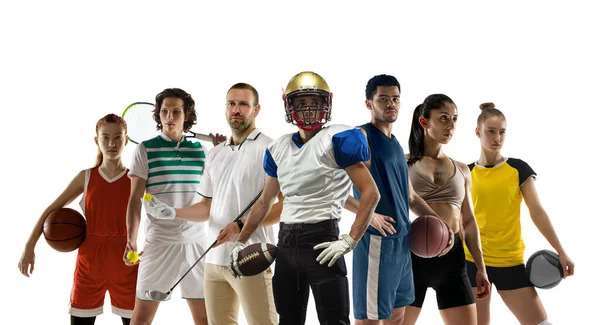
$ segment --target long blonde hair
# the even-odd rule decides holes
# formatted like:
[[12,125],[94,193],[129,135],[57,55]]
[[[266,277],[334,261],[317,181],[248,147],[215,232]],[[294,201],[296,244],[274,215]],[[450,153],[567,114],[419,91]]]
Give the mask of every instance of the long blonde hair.
[[[116,123],[120,124],[123,128],[125,132],[125,136],[127,133],[127,125],[124,119],[123,119],[119,116],[111,113],[103,117],[99,120],[98,121],[96,125],[96,135],[98,135],[98,132],[101,126],[102,126],[109,123]],[[103,155],[99,147],[98,146],[98,151],[94,165],[94,168],[99,167],[102,163],[103,159]]]

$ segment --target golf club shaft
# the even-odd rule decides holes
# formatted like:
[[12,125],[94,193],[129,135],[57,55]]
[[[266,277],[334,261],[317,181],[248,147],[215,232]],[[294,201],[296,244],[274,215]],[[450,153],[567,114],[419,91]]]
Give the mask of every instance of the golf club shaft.
[[[202,259],[213,247],[217,244],[218,240],[215,240],[208,248],[186,272],[173,286],[174,287],[170,288],[167,294],[170,294],[171,292],[185,277]],[[235,222],[242,218],[247,211],[249,210],[262,194],[263,190],[261,190],[258,194],[246,207],[233,221],[234,222]]]

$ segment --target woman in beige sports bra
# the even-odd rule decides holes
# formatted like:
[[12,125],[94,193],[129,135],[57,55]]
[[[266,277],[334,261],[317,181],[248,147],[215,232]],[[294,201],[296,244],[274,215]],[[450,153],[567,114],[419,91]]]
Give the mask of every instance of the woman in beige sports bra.
[[420,313],[427,289],[431,287],[436,291],[438,307],[445,325],[476,325],[477,317],[474,297],[466,271],[466,261],[460,232],[463,228],[467,246],[472,253],[478,267],[477,278],[478,287],[477,298],[484,298],[489,294],[490,286],[484,266],[478,229],[472,207],[470,196],[470,173],[467,165],[453,160],[443,153],[442,146],[451,140],[457,119],[457,107],[447,95],[435,94],[427,97],[424,102],[415,109],[409,141],[408,167],[410,180],[414,189],[444,221],[448,226],[454,239],[453,247],[444,255],[432,258],[422,258],[412,254],[412,259],[415,289],[415,300],[406,310],[403,325],[415,324]]

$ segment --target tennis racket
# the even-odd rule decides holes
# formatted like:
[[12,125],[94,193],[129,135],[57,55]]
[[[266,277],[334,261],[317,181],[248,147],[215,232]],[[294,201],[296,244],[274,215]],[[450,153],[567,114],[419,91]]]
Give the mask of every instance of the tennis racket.
[[[123,112],[122,117],[127,124],[128,130],[128,140],[138,145],[142,141],[156,137],[161,132],[155,128],[157,124],[154,120],[153,117],[154,104],[147,102],[136,102],[129,105]],[[208,135],[191,131],[186,132],[183,136],[188,139],[192,138],[212,143],[212,137]]]

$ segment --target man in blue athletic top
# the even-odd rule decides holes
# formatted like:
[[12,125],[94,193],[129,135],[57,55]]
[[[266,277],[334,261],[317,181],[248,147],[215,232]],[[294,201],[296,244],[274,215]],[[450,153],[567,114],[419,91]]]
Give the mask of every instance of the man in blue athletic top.
[[[366,106],[371,112],[371,122],[359,127],[367,139],[371,155],[367,165],[378,188],[381,197],[367,231],[357,244],[353,252],[353,299],[355,324],[401,324],[406,306],[414,301],[414,289],[411,258],[409,246],[409,233],[410,229],[409,208],[418,216],[427,215],[437,215],[414,191],[408,179],[408,168],[403,149],[392,132],[392,127],[397,118],[400,105],[400,85],[395,77],[387,75],[378,75],[369,80],[366,87]],[[349,197],[345,204],[345,208],[353,212],[357,209],[361,194],[357,188],[353,186],[354,198]],[[444,254],[451,246],[444,249]]]

